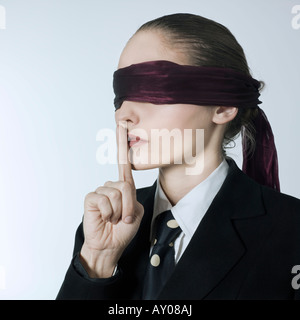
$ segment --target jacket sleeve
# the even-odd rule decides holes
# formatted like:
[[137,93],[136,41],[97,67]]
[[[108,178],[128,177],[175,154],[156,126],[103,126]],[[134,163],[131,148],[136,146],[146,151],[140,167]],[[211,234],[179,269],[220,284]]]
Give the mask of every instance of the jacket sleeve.
[[75,242],[73,253],[73,258],[67,271],[63,282],[56,299],[59,300],[114,300],[122,298],[122,291],[123,273],[121,269],[119,268],[117,273],[110,278],[100,279],[90,279],[83,274],[78,267],[78,255],[81,249],[84,239],[82,222],[76,231]]

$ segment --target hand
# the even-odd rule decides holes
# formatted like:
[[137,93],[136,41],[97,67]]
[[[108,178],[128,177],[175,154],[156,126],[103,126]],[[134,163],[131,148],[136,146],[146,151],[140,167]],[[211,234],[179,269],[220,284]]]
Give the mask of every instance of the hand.
[[136,200],[136,189],[131,169],[131,164],[128,158],[129,149],[127,131],[122,125],[117,125],[118,162],[119,181],[114,182],[108,181],[102,186],[98,187],[95,191],[90,193],[85,197],[83,227],[85,240],[80,253],[80,258],[87,271],[91,277],[103,278],[110,277],[124,250],[131,241],[137,232],[144,213],[144,207]]

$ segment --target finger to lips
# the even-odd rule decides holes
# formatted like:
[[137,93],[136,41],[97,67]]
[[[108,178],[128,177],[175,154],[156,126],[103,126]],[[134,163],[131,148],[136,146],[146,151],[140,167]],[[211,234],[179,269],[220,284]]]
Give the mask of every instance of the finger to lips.
[[129,157],[128,135],[127,134],[127,125],[126,121],[120,121],[118,127],[117,125],[117,130],[118,152],[118,160],[119,180],[122,181],[126,181],[130,183],[135,190],[135,185],[132,173],[131,165]]
[[136,191],[134,180],[132,174],[131,168],[131,164],[128,156],[129,154],[128,138],[127,131],[127,121],[119,121],[119,123],[117,126],[117,132],[118,154],[118,159],[119,183],[114,185],[119,185],[120,190],[122,194],[122,220],[126,223],[131,224],[134,220],[134,198]]

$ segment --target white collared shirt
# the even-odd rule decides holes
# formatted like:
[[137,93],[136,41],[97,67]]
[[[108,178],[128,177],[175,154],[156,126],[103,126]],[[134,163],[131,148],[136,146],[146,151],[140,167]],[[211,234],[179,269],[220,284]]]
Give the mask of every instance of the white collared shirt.
[[[204,180],[187,193],[183,198],[179,200],[177,204],[172,207],[161,186],[159,180],[159,176],[157,179],[157,186],[155,194],[152,220],[150,237],[150,241],[153,240],[153,223],[156,217],[161,213],[167,210],[171,210],[173,215],[180,227],[182,231],[175,241],[174,243],[175,257],[175,263],[177,263],[188,245],[193,235],[205,214],[222,185],[228,173],[229,166],[225,158],[220,165]],[[150,252],[151,254],[152,246]]]

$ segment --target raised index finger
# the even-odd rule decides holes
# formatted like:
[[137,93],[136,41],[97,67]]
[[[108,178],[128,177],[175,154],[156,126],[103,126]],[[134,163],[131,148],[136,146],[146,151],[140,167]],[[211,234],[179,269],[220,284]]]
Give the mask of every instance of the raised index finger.
[[118,162],[119,180],[122,181],[126,181],[130,183],[134,188],[135,190],[135,185],[134,180],[132,174],[131,163],[129,157],[129,150],[128,141],[127,128],[126,121],[119,121],[116,132],[117,137],[118,151]]

